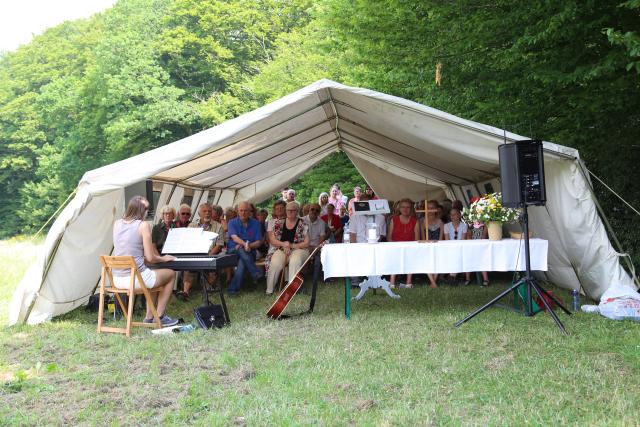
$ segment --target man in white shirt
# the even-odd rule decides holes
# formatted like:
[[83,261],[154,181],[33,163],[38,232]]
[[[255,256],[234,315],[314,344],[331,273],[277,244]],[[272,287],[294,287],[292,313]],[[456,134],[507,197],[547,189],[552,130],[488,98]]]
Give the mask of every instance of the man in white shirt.
[[[309,252],[311,253],[318,246],[324,242],[329,232],[328,224],[321,220],[319,216],[321,209],[319,205],[314,203],[310,205],[309,214],[303,218],[308,228],[309,242]],[[321,269],[320,253],[318,252],[314,255],[313,266],[313,286],[315,290],[316,288]]]
[[[355,214],[350,219],[349,225],[350,241],[352,243],[367,243],[368,240],[367,235],[367,226],[368,216]],[[377,224],[379,233],[379,240],[384,237],[386,237],[386,221],[384,215],[377,214],[379,215],[375,215],[375,223]]]

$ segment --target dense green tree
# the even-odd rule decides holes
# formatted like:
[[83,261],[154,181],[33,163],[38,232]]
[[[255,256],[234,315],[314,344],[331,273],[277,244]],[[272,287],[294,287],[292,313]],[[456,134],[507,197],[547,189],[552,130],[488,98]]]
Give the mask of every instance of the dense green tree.
[[308,20],[309,0],[234,0],[177,0],[172,4],[166,19],[166,28],[163,32],[160,41],[162,59],[173,83],[187,92],[197,105],[208,127],[250,110],[258,105],[251,103],[252,96],[242,86],[248,79],[257,74],[260,66],[271,61],[275,52],[275,42],[278,36],[305,24]]
[[[303,37],[281,39],[282,56],[266,66],[256,80],[255,93],[279,93],[264,75],[285,72],[302,80],[313,69],[328,65],[327,76],[342,76],[343,81],[411,99],[466,118],[498,126],[522,134],[578,148],[591,170],[602,177],[633,204],[638,205],[639,184],[628,176],[640,159],[638,147],[640,100],[637,74],[630,64],[637,56],[635,37],[640,24],[636,0],[622,4],[618,1],[569,0],[524,4],[515,0],[464,0],[453,2],[429,1],[423,2],[362,0],[351,2],[328,0],[313,10],[313,22],[296,34],[313,34],[319,37],[311,41]],[[608,214],[627,248],[638,250],[638,219],[609,193],[596,186]],[[441,85],[435,82],[437,64],[441,66]],[[611,32],[607,38],[606,28],[621,29],[624,33]]]
[[[527,3],[514,0],[459,0],[454,2],[393,0],[329,0],[313,3],[307,0],[120,0],[113,8],[91,18],[62,24],[35,38],[33,42],[0,57],[0,210],[0,237],[36,228],[55,210],[87,170],[166,144],[255,108],[323,77],[408,98],[468,118],[579,149],[589,168],[637,207],[639,185],[633,172],[640,158],[639,137],[640,0],[561,0]],[[364,183],[343,154],[335,154],[293,184],[304,202],[312,201],[333,182],[341,182],[349,193],[354,185]],[[617,199],[594,184],[615,227],[627,248],[638,249],[640,223]],[[439,85],[435,80],[436,68],[441,69]]]
[[[78,82],[90,58],[89,52],[95,28],[82,21],[64,23],[49,30],[15,52],[3,54],[0,58],[0,171],[0,214],[4,219],[0,226],[0,236],[6,236],[31,227],[37,228],[53,211],[50,207],[59,204],[66,195],[60,193],[60,186],[48,187],[48,192],[34,183],[41,180],[56,181],[57,170],[39,171],[40,158],[47,158],[51,146],[64,137],[71,127],[74,115],[70,111]],[[25,197],[33,197],[34,191],[39,193],[33,201],[31,212],[21,215],[26,203]]]
[[242,83],[257,72],[259,65],[273,58],[274,42],[279,35],[307,22],[306,9],[309,3],[301,0],[281,1],[218,0],[206,1],[159,0],[120,0],[114,7],[89,19],[65,23],[47,31],[16,51],[0,56],[0,184],[4,190],[0,196],[0,204],[5,221],[0,224],[0,237],[39,228],[66,198],[86,171],[169,143],[238,115],[257,105],[244,91]]

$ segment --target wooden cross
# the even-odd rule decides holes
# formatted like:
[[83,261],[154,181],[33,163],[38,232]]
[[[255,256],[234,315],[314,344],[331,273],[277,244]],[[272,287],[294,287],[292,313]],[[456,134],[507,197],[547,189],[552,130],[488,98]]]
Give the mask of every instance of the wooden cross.
[[437,209],[427,209],[428,203],[428,196],[429,195],[425,194],[424,206],[424,210],[416,210],[416,212],[424,213],[425,237],[426,240],[420,240],[421,242],[428,241],[429,241],[428,236],[428,217],[427,217],[429,212],[437,212]]

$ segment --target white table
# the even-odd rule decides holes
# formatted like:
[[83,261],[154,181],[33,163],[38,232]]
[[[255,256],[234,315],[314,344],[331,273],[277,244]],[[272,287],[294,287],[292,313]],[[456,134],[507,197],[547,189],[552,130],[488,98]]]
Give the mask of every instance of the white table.
[[[455,273],[481,271],[525,271],[525,257],[524,240],[505,239],[498,241],[479,239],[480,240],[440,241],[432,243],[406,242],[330,244],[323,246],[321,256],[325,278],[334,277],[345,277],[345,316],[350,317],[350,276],[373,276],[390,274]],[[530,246],[531,270],[547,271],[548,240],[531,238]]]

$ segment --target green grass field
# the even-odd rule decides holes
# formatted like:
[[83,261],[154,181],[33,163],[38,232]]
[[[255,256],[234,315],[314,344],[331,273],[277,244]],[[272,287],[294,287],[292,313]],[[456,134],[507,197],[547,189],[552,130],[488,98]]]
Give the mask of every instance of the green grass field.
[[[418,288],[400,291],[403,299],[395,301],[378,293],[353,304],[352,320],[345,320],[342,312],[343,288],[340,282],[321,286],[314,315],[281,321],[269,321],[264,314],[274,299],[255,289],[229,301],[232,324],[225,329],[159,336],[151,335],[148,330],[137,329],[131,340],[118,334],[96,334],[96,315],[82,308],[46,324],[0,329],[0,425],[330,425],[399,426],[434,425],[639,425],[638,392],[640,388],[640,324],[610,321],[594,314],[560,315],[571,334],[564,337],[546,313],[529,319],[506,310],[491,309],[457,330],[451,324],[505,288],[506,281],[489,288],[467,287]],[[0,321],[6,324],[7,306],[18,278],[33,256],[33,244],[13,241],[0,243]],[[168,312],[191,321],[195,298],[190,304],[173,300]],[[308,304],[308,295],[295,298],[291,312],[302,311]],[[567,300],[566,292],[555,290]]]

